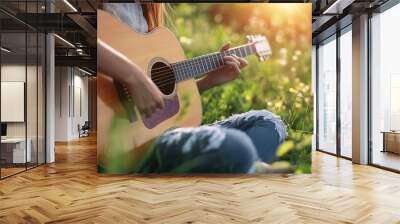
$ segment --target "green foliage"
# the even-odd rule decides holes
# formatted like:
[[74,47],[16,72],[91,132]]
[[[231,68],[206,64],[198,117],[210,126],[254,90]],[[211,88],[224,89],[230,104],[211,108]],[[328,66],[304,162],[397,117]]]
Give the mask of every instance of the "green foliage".
[[229,42],[234,46],[246,43],[245,34],[262,34],[267,36],[274,52],[269,60],[260,63],[255,55],[248,58],[249,64],[242,72],[238,79],[226,85],[209,90],[202,94],[203,114],[203,123],[209,123],[226,118],[233,114],[245,112],[254,109],[266,109],[280,116],[289,128],[288,142],[283,145],[279,151],[281,160],[289,161],[295,168],[296,172],[305,173],[310,172],[311,159],[310,158],[311,138],[309,134],[298,134],[298,131],[311,133],[313,129],[313,103],[311,89],[311,41],[310,36],[311,30],[308,26],[310,19],[303,11],[292,16],[283,13],[287,11],[278,12],[276,7],[272,9],[265,8],[261,14],[259,5],[251,4],[177,4],[172,6],[169,22],[170,27],[177,35],[188,58],[197,56],[216,51],[225,43]]
[[311,173],[311,140],[312,138],[310,134],[305,133],[301,132],[290,131],[287,140],[282,144],[278,150],[277,154],[280,160],[289,161],[295,168],[296,173]]

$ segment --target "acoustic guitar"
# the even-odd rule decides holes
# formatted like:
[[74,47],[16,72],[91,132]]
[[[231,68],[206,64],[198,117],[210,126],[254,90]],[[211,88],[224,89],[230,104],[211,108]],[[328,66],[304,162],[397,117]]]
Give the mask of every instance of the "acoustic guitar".
[[159,27],[148,33],[142,33],[136,32],[130,27],[104,11],[98,10],[97,19],[98,23],[97,34],[100,39],[129,58],[147,74],[164,95],[165,109],[154,112],[150,117],[142,117],[136,108],[134,103],[124,85],[104,74],[99,73],[97,77],[98,109],[98,131],[97,135],[98,159],[98,172],[115,173],[133,173],[145,158],[155,139],[167,130],[176,127],[187,127],[200,125],[202,113],[200,97],[195,80],[198,77],[218,68],[224,64],[223,56],[235,54],[240,57],[255,55],[263,62],[272,52],[266,37],[258,35],[248,36],[248,44],[229,49],[228,51],[212,53],[190,59],[186,59],[181,46],[174,34],[165,27]]

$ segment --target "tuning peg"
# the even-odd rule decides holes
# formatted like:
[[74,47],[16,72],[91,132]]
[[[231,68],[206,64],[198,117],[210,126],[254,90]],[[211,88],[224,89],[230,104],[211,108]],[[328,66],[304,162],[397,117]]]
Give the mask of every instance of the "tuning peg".
[[264,60],[268,59],[268,55],[261,55],[263,56],[259,56],[259,60],[262,61],[266,61]]
[[255,35],[249,35],[245,36],[247,37],[249,43],[253,43],[255,40]]

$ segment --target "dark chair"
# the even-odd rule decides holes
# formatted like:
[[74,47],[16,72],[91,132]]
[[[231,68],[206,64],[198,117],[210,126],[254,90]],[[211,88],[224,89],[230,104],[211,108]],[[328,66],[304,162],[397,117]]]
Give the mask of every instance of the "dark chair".
[[90,136],[89,135],[90,125],[89,121],[85,121],[85,122],[80,128],[80,125],[78,125],[79,137],[79,138],[84,137]]

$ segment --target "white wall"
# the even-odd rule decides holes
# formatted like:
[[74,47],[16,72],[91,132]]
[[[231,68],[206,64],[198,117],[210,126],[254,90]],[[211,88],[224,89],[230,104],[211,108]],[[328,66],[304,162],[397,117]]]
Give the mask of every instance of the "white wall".
[[[25,78],[27,70],[29,77],[32,73],[36,75],[36,67],[32,66],[28,66],[15,64],[7,64],[1,66],[1,81],[6,82],[26,82]],[[26,122],[7,122],[7,137],[25,137],[25,130]],[[31,102],[35,101],[35,104],[29,106],[34,106],[36,109],[36,89],[28,88],[27,91],[27,103],[31,103]],[[28,113],[27,116],[28,122],[35,121],[34,123],[36,124],[36,113]],[[32,127],[32,128],[36,129],[36,126],[34,128],[32,123],[28,123],[28,129]],[[7,110],[7,108],[1,108],[1,110]],[[32,80],[29,80],[29,84],[31,85]],[[30,137],[29,134],[31,132],[28,132],[28,137]],[[36,81],[32,84],[36,85]]]
[[70,83],[69,70],[67,67],[56,67],[55,70],[55,128],[55,141],[68,141],[68,131],[69,127],[68,122],[69,113],[68,109],[69,107],[68,103],[69,97],[68,92],[69,92],[68,88]]
[[25,118],[24,117],[24,111],[25,104],[24,106],[25,98],[25,82],[7,82],[1,81],[1,108],[3,108],[1,111],[1,122],[24,122]]
[[[17,111],[6,111],[9,110],[20,110],[19,113],[26,114],[26,121],[24,117],[21,122],[7,122],[7,137],[12,138],[24,138],[25,134],[29,140],[32,158],[32,162],[36,162],[37,157],[39,159],[38,163],[44,163],[45,155],[44,157],[45,143],[44,137],[45,135],[44,125],[45,127],[44,106],[45,93],[44,86],[44,75],[42,72],[42,67],[29,65],[26,68],[25,64],[3,64],[1,67],[1,82],[21,82],[25,83],[26,91],[26,101],[22,102],[23,106],[19,108],[5,107],[1,108],[2,112],[17,113]],[[22,89],[20,93],[20,94],[24,94],[25,89]],[[2,95],[2,98],[7,98],[7,95]],[[3,89],[2,92],[4,94]]]
[[[75,87],[75,94],[77,94],[77,88],[79,88],[81,97],[80,99],[81,103],[81,114],[77,107],[75,107],[75,127],[78,123],[82,125],[85,121],[88,121],[88,103],[89,105],[88,98],[88,78],[87,76],[75,75],[74,83]],[[76,96],[78,95],[75,95],[75,100],[78,100]]]
[[55,141],[70,141],[79,138],[78,125],[83,125],[88,119],[88,78],[84,76],[79,70],[69,67],[56,67],[56,76],[55,107]]
[[[25,82],[26,69],[25,65],[11,64],[7,65],[2,65],[1,68],[1,81],[6,81],[4,82],[12,81]],[[25,137],[25,123],[23,122],[13,122],[7,124],[7,133],[8,137]],[[6,108],[1,108],[1,110],[6,110]],[[28,67],[28,70],[32,69]]]

